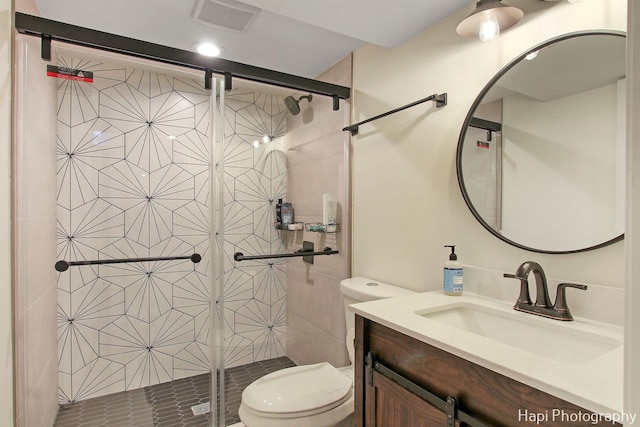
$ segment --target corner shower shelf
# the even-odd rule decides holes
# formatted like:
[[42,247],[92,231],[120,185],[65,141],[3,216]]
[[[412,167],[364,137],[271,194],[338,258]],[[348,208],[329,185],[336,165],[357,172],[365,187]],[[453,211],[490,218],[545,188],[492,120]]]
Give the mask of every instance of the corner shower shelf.
[[305,231],[317,232],[330,233],[336,233],[340,231],[340,227],[339,224],[332,224],[312,223],[305,224]]
[[276,230],[287,231],[301,231],[325,233],[336,233],[340,231],[340,225],[338,224],[307,223],[295,222],[290,225],[294,228],[284,228],[280,223],[274,223],[274,227]]
[[291,231],[302,231],[304,228],[304,223],[300,222],[296,222],[289,224],[289,228],[283,228],[285,227],[281,224],[277,222],[274,223],[274,227],[276,230]]

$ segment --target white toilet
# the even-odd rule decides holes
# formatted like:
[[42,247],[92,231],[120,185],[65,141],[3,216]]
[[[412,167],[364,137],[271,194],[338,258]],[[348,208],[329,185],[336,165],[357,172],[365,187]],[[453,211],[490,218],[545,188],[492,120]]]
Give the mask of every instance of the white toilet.
[[[334,368],[331,364],[324,362],[316,364],[291,367],[267,375],[253,382],[242,392],[242,399],[239,409],[239,417],[247,427],[352,427],[353,407],[353,365],[341,368]],[[353,363],[354,346],[353,342],[355,317],[349,310],[348,306],[355,303],[393,297],[413,293],[412,291],[360,277],[356,277],[341,281],[341,291],[343,295],[347,330],[347,346],[350,362]]]

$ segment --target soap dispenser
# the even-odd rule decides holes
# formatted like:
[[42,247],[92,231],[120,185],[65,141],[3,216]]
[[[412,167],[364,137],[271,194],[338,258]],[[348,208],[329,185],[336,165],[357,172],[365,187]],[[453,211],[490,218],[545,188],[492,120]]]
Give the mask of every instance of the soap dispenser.
[[455,245],[447,245],[443,246],[451,248],[451,253],[449,256],[449,261],[444,264],[444,273],[443,290],[446,295],[459,296],[463,293],[463,269],[462,265],[458,260],[457,255],[455,252]]

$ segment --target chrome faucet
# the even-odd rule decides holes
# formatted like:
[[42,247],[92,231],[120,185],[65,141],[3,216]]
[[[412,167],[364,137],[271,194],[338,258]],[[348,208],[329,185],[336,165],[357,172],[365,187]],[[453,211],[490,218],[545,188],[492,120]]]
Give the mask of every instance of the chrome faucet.
[[[518,279],[521,285],[519,297],[514,306],[515,310],[534,314],[558,320],[567,321],[574,320],[566,303],[566,288],[570,287],[584,290],[588,289],[586,285],[567,283],[562,283],[558,285],[556,295],[555,304],[551,306],[546,278],[543,269],[538,263],[531,261],[526,261],[519,266],[515,274],[504,273],[504,277]],[[536,283],[536,300],[535,304],[532,303],[529,292],[528,276],[533,273]]]

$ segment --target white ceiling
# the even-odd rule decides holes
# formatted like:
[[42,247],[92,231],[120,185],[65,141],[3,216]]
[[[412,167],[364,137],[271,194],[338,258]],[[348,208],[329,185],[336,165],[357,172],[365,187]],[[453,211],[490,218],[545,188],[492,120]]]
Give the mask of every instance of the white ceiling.
[[[262,9],[245,32],[213,27],[194,20],[192,16],[199,0],[104,0],[100,1],[72,0],[36,0],[42,17],[54,20],[186,50],[192,50],[196,42],[207,40],[215,42],[225,48],[221,58],[233,61],[305,77],[314,78],[350,53],[366,43],[393,48],[459,9],[474,2],[466,0],[243,0],[243,3]],[[222,2],[232,0],[216,0]]]

